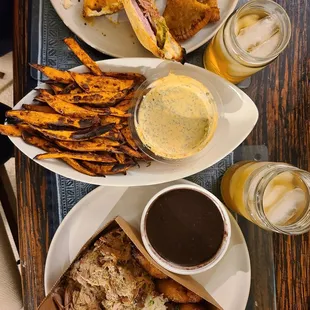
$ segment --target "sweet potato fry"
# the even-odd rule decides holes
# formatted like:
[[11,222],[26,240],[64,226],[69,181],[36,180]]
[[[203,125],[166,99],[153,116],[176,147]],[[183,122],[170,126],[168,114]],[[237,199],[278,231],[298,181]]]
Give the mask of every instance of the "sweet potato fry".
[[115,78],[120,79],[131,79],[136,81],[136,83],[141,83],[145,81],[146,79],[144,75],[138,73],[130,72],[121,73],[119,72],[104,72],[103,75],[106,76]]
[[60,99],[70,103],[79,104],[87,104],[90,106],[94,106],[103,107],[115,105],[116,103],[120,101],[126,96],[126,92],[111,92],[101,91],[103,92],[89,93],[67,94],[61,94],[57,95],[57,98],[61,98]]
[[74,82],[66,86],[60,94],[72,94],[81,93],[83,92],[81,88]]
[[87,117],[97,117],[98,113],[93,112],[64,101],[50,94],[44,90],[42,90],[40,95],[44,98],[48,105],[52,107],[54,110],[63,115],[75,117],[82,117],[80,118]]
[[92,176],[96,176],[96,174],[91,171],[80,164],[77,160],[70,158],[62,158],[62,160],[74,169],[81,173]]
[[50,67],[37,64],[31,64],[29,65],[38,70],[48,77],[50,79],[56,81],[60,83],[68,84],[73,82],[73,79],[70,73],[66,71],[63,71]]
[[13,125],[6,125],[0,124],[0,134],[8,136],[21,137],[22,135],[22,129],[20,127]]
[[[49,152],[55,152],[60,151],[50,142],[44,139],[30,134],[26,132],[23,132],[22,135],[23,140],[27,143],[35,146],[42,149],[43,150]],[[87,169],[83,166],[77,161],[71,158],[63,158],[61,159],[74,169],[84,174],[95,176],[95,174]]]
[[[106,142],[105,140],[109,141],[111,140],[105,139],[106,140],[100,139],[94,139],[90,141],[82,141],[78,142],[68,141],[56,141],[57,145],[65,149],[73,151],[86,152],[105,151],[115,153],[119,152],[113,145],[112,147],[110,142]],[[111,142],[114,143],[112,142],[116,143],[118,142],[112,141]]]
[[23,104],[22,106],[25,110],[30,111],[42,112],[44,113],[59,114],[56,111],[49,106],[48,105],[32,104]]
[[65,38],[64,41],[66,44],[79,59],[87,68],[89,68],[92,73],[98,76],[102,75],[102,72],[96,62],[94,62],[91,58],[80,46],[73,38]]
[[135,104],[133,101],[129,100],[124,100],[120,102],[116,105],[115,104],[115,108],[124,112],[128,112]]
[[57,130],[45,129],[41,128],[31,125],[29,125],[31,129],[42,134],[42,135],[47,137],[51,139],[70,141],[79,141],[88,140],[95,137],[102,136],[106,133],[113,129],[114,125],[112,124],[108,124],[110,125],[87,128],[86,129],[73,131],[69,130]]
[[53,91],[55,95],[56,95],[62,92],[64,88],[63,85],[59,84],[54,84],[53,83],[49,84],[49,85]]
[[115,124],[120,124],[121,122],[121,118],[113,116],[103,116],[105,117],[101,117],[101,125],[112,124],[112,123]]
[[80,87],[85,91],[90,93],[95,92],[110,91],[117,92],[130,89],[134,86],[135,82],[134,80],[124,80],[116,79],[112,77],[100,76],[96,76],[89,74],[84,74],[73,72],[71,72],[71,76]]
[[59,114],[46,113],[42,112],[31,111],[17,110],[11,110],[6,113],[6,116],[13,119],[14,121],[23,122],[36,126],[41,126],[49,128],[53,128],[57,127],[68,126],[78,128],[88,128],[94,126],[98,120],[95,118],[92,119],[67,117]]
[[121,173],[124,173],[134,165],[128,164],[106,164],[108,165],[102,164],[98,164],[90,162],[84,161],[83,160],[83,165],[88,168],[97,175],[101,176],[110,175]]
[[128,126],[124,128],[121,131],[122,134],[127,142],[134,150],[138,150],[138,148],[133,138],[130,130]]
[[[119,130],[114,129],[112,130],[111,130],[107,132],[100,136],[108,139],[109,139],[113,141],[123,141],[124,139]],[[110,125],[114,125],[114,126],[116,125],[112,124]]]
[[122,153],[118,153],[116,154],[115,155],[115,156],[117,160],[120,164],[125,164],[126,159],[126,155]]
[[101,108],[97,108],[86,106],[83,107],[88,110],[94,112],[99,114],[97,115],[107,116],[112,115],[110,116],[125,117],[129,117],[132,115],[129,113],[127,113],[116,108],[112,107]]
[[96,162],[109,163],[115,163],[116,159],[110,156],[109,154],[105,153],[101,154],[89,153],[85,153],[65,152],[50,152],[48,153],[36,155],[34,159],[40,160],[47,159],[69,158],[83,160]]
[[122,152],[130,156],[131,157],[146,161],[151,161],[151,160],[148,156],[143,153],[133,149],[126,145],[120,145],[118,149]]

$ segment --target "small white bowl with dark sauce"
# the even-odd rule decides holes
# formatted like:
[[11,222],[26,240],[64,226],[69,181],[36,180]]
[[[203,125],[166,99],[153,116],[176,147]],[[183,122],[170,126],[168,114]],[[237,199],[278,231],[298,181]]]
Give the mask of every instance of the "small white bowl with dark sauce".
[[142,238],[145,248],[153,259],[164,268],[172,272],[179,274],[188,275],[200,273],[209,269],[216,265],[222,258],[225,254],[229,245],[231,234],[231,225],[228,212],[220,200],[211,193],[203,188],[199,186],[187,184],[179,184],[165,188],[153,196],[146,206],[143,212],[140,225]]

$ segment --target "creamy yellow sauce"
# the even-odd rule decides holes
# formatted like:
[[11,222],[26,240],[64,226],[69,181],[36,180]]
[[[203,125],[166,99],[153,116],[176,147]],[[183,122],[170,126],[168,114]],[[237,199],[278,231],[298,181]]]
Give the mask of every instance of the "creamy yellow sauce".
[[150,91],[144,97],[140,105],[136,125],[136,129],[139,136],[144,145],[150,149],[156,155],[168,159],[180,159],[188,157],[200,151],[206,145],[213,135],[217,122],[217,114],[214,100],[208,89],[201,83],[189,77],[170,73],[169,75],[152,83]]

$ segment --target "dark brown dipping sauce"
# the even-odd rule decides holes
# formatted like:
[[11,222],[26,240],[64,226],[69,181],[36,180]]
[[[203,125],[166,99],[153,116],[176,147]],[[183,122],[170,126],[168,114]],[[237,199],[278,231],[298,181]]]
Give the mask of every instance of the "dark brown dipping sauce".
[[197,191],[185,189],[178,189],[167,192],[156,199],[151,206],[146,217],[146,233],[151,244],[158,254],[166,260],[185,267],[190,267],[199,265],[208,261],[216,254],[222,244],[224,233],[224,223],[220,212],[212,200]]

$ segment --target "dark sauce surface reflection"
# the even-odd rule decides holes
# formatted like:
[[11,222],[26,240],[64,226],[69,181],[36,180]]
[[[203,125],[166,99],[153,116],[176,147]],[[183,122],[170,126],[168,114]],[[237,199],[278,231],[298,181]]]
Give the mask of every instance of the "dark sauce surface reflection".
[[154,201],[149,210],[146,219],[146,232],[150,242],[153,247],[157,252],[163,258],[176,264],[188,267],[199,265],[210,260],[218,251],[222,243],[224,235],[224,223],[220,213],[214,202],[204,195],[196,191],[187,189],[176,189],[163,194]]

